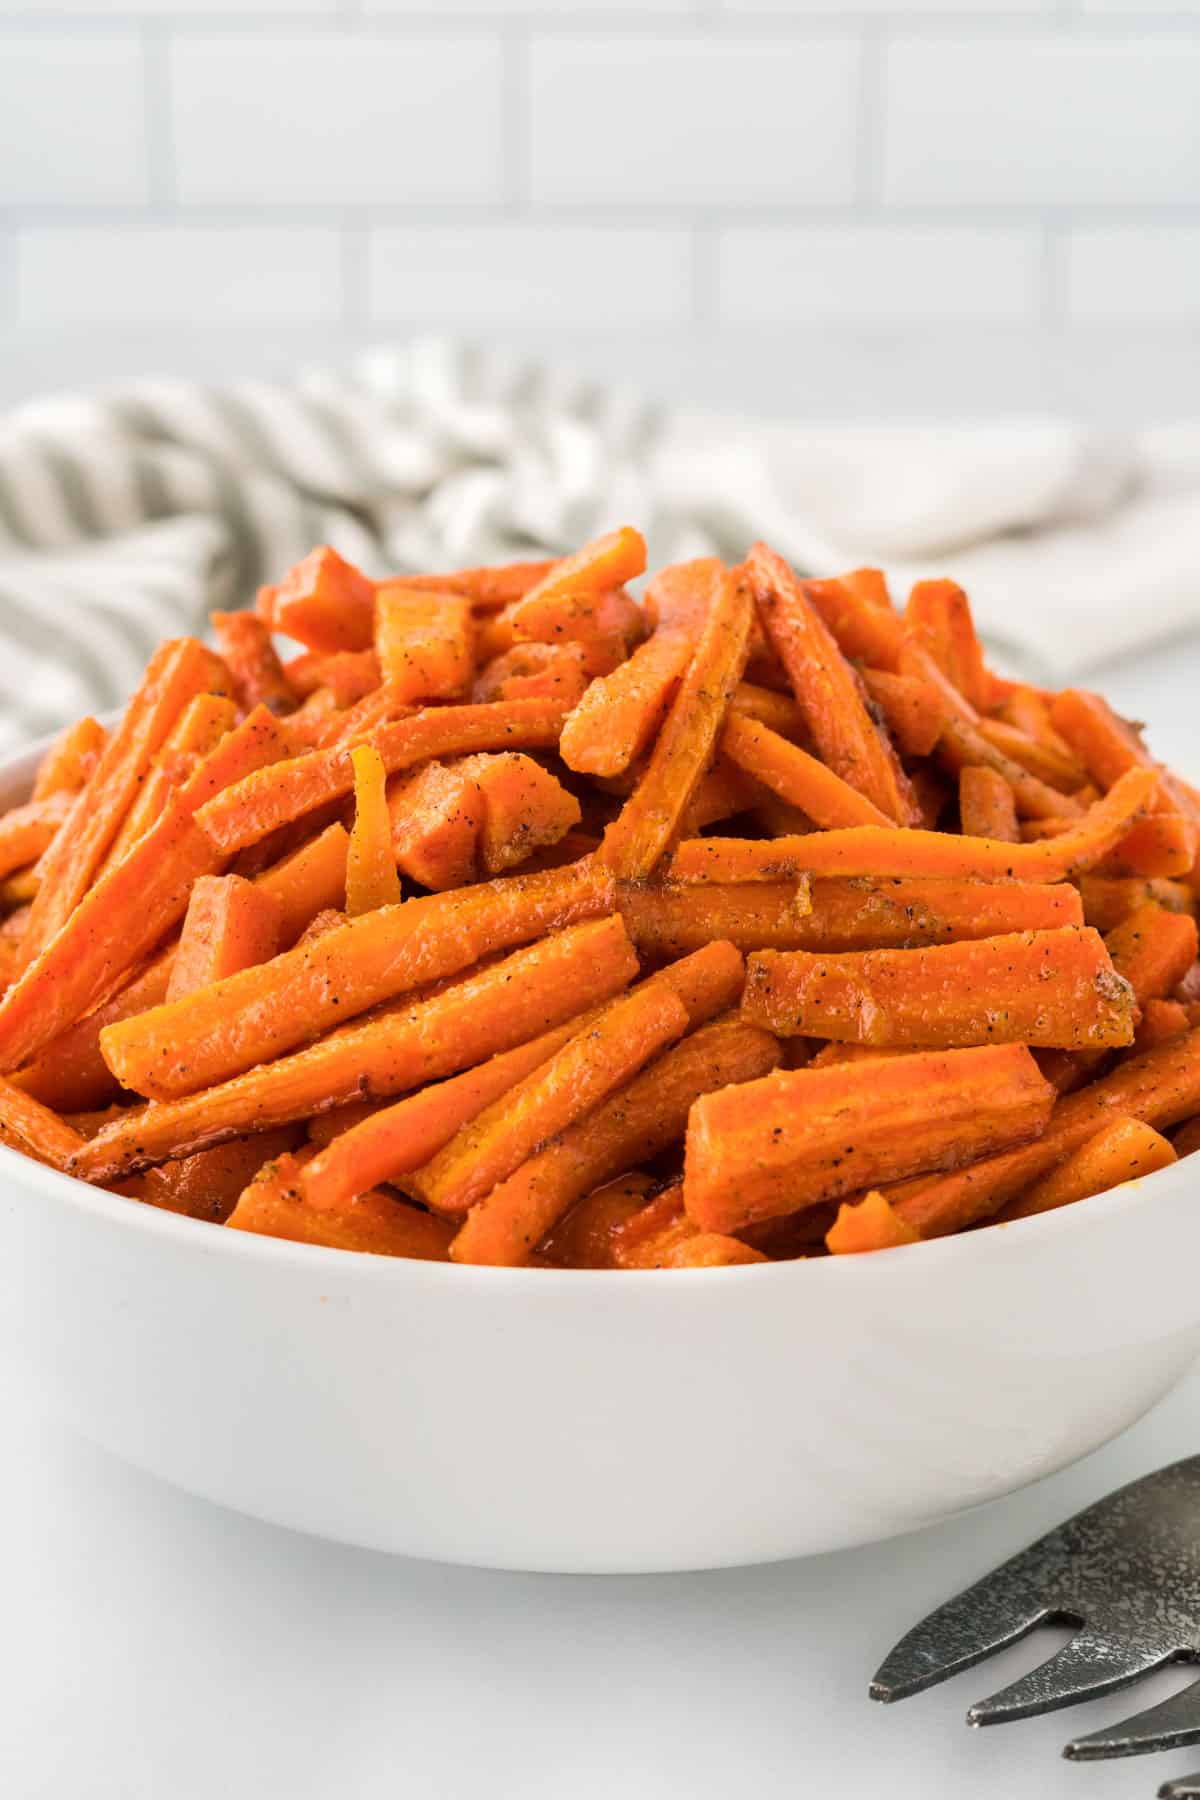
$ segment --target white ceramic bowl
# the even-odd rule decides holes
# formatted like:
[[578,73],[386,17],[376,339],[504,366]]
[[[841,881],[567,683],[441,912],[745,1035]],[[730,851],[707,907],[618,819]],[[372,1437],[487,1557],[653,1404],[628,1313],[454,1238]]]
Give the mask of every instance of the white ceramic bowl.
[[[224,1231],[107,1195],[0,1148],[0,1263],[7,1359],[23,1360],[36,1391],[87,1435],[122,1457],[193,1492],[271,1521],[365,1546],[423,1557],[520,1569],[589,1572],[709,1568],[829,1550],[919,1527],[1023,1485],[1090,1451],[1134,1421],[1178,1380],[1200,1351],[1200,1197],[1191,1160],[1087,1204],[982,1233],[869,1256],[719,1270],[625,1273],[460,1268],[342,1253]],[[32,765],[27,757],[0,774],[0,806],[22,797]]]

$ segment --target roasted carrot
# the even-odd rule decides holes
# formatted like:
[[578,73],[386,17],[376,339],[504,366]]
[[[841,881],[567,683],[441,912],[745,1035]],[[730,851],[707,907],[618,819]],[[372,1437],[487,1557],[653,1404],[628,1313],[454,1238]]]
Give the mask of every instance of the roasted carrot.
[[1047,698],[1029,686],[1013,685],[996,709],[996,718],[1019,729],[1028,738],[1056,754],[1064,765],[1070,763],[1079,773],[1079,786],[1087,779],[1085,766],[1064,739],[1052,726]]
[[313,945],[295,949],[176,1004],[158,1007],[107,1029],[101,1041],[105,1057],[126,1086],[159,1099],[198,1090],[288,1051],[355,1015],[418,986],[458,972],[483,957],[532,940],[550,930],[613,910],[612,888],[601,870],[574,867],[417,899],[351,921]]
[[509,613],[516,638],[550,641],[573,633],[562,629],[563,623],[582,602],[618,587],[642,574],[646,565],[646,545],[640,533],[627,526],[586,544],[581,550],[558,561],[537,584],[511,605]]
[[518,1265],[527,1261],[541,1239],[554,1228],[574,1201],[614,1175],[657,1154],[678,1137],[694,1099],[711,1088],[753,1079],[773,1067],[779,1053],[773,1038],[731,1017],[715,1021],[684,1039],[591,1114],[560,1135],[472,1208],[451,1247],[451,1257],[458,1262]]
[[[434,708],[377,726],[364,739],[377,749],[389,775],[436,757],[479,751],[553,747],[561,730],[562,714],[554,703],[534,700]],[[225,853],[231,855],[269,835],[274,830],[351,793],[354,771],[347,751],[336,747],[307,753],[239,783],[205,808],[199,823]]]
[[[679,832],[684,837],[695,835],[712,823],[754,810],[765,799],[773,797],[752,778],[730,761],[721,757],[699,782],[680,819]],[[802,827],[807,829],[807,821],[801,820]]]
[[348,840],[345,829],[337,822],[258,875],[254,881],[280,908],[280,949],[290,948],[318,913],[344,904]]
[[315,1208],[304,1199],[300,1184],[301,1169],[294,1156],[283,1156],[268,1164],[243,1192],[226,1223],[229,1228],[326,1247],[425,1260],[447,1261],[451,1227],[397,1198],[373,1189],[353,1198],[339,1209]]
[[646,583],[644,599],[645,617],[654,631],[682,630],[695,637],[702,631],[715,596],[720,592],[726,568],[718,557],[705,557],[671,565],[655,572]]
[[1129,982],[1139,1004],[1168,995],[1196,959],[1198,943],[1196,921],[1189,915],[1168,912],[1154,900],[1145,903],[1107,934],[1105,942],[1115,968]]
[[1146,900],[1155,900],[1169,912],[1193,912],[1194,901],[1190,890],[1183,884],[1171,881],[1105,877],[1100,875],[1081,874],[1077,882],[1087,923],[1106,933],[1138,909]]
[[228,612],[214,611],[210,617],[219,650],[229,672],[235,699],[246,713],[261,703],[277,714],[288,714],[295,708],[296,698],[273,645],[269,631],[262,619],[250,611]]
[[283,673],[294,700],[306,700],[322,689],[327,689],[339,708],[350,708],[380,685],[382,677],[378,658],[373,648],[360,651],[345,651],[328,654],[305,652],[290,660],[283,668]]
[[902,622],[893,607],[884,575],[879,569],[863,568],[840,577],[805,581],[804,592],[824,621],[847,660],[871,664],[884,671],[895,670],[903,628]]
[[647,1269],[664,1266],[665,1258],[682,1244],[699,1235],[699,1231],[684,1211],[682,1181],[676,1180],[647,1198],[643,1205],[612,1230],[611,1237],[611,1252],[615,1266],[624,1269]]
[[556,701],[566,712],[578,706],[591,680],[592,659],[585,647],[576,641],[556,644],[519,643],[484,664],[475,679],[471,697],[477,701],[540,698]]
[[1101,696],[1079,689],[1065,689],[1054,697],[1049,708],[1052,727],[1069,746],[1101,789],[1110,789],[1130,768],[1152,768],[1162,779],[1156,810],[1180,810],[1189,816],[1195,816],[1182,785],[1176,783],[1152,761],[1136,726],[1119,717]]
[[350,752],[354,773],[355,811],[347,858],[346,883],[346,911],[353,917],[400,902],[401,888],[392,842],[392,831],[386,793],[386,774],[378,750],[362,744]]
[[721,577],[719,590],[711,605],[694,653],[674,697],[641,781],[605,835],[601,856],[616,874],[626,878],[648,877],[666,849],[711,759],[734,692],[745,668],[751,619],[750,591],[736,572]]
[[432,761],[409,775],[394,776],[387,789],[394,857],[400,869],[423,887],[435,892],[467,885],[475,878],[479,837],[484,823],[484,803],[481,791],[465,760],[448,764]]
[[419,573],[410,578],[413,584],[429,590],[467,595],[480,612],[494,611],[521,597],[550,574],[559,559],[552,558],[475,567],[440,574]]
[[1024,1045],[1009,1045],[921,1053],[879,1061],[779,1072],[741,1088],[707,1093],[691,1108],[686,1137],[684,1197],[688,1215],[702,1230],[728,1232],[921,1170],[947,1167],[1035,1137],[1045,1126],[1054,1096]]
[[620,1227],[640,1211],[655,1183],[650,1176],[634,1171],[597,1187],[577,1201],[543,1240],[539,1253],[541,1260],[550,1265],[575,1268],[618,1268],[615,1253],[616,1235]]
[[1126,832],[1152,794],[1156,779],[1152,771],[1132,769],[1067,833],[1039,843],[1013,845],[914,829],[895,831],[869,826],[764,842],[712,838],[682,843],[672,856],[670,875],[680,881],[794,880],[804,873],[880,878],[891,876],[928,876],[1055,881],[1093,867]]
[[790,695],[759,686],[744,680],[736,688],[730,704],[730,715],[755,720],[791,741],[800,741],[806,735],[803,717],[795,701]]
[[964,835],[1006,842],[1019,842],[1021,837],[1017,822],[1013,792],[1008,782],[994,770],[980,766],[964,766],[959,775],[959,804],[961,828]]
[[150,768],[153,759],[187,702],[200,692],[227,692],[229,679],[218,659],[194,638],[168,641],[154,654],[120,724],[105,746],[87,786],[78,793],[42,863],[40,887],[22,947],[23,967],[31,963],[66,922],[88,888]]
[[278,951],[283,909],[266,889],[235,875],[198,877],[192,888],[167,989],[167,999],[172,1001],[239,970],[268,960]]
[[484,871],[491,876],[500,875],[543,847],[554,844],[580,822],[581,810],[577,798],[531,757],[513,752],[475,755],[464,760],[463,769],[474,785],[483,811],[478,837],[478,853]]
[[390,684],[398,700],[407,703],[459,697],[469,689],[474,673],[474,628],[470,602],[463,597],[423,591],[402,581],[381,582],[376,592],[375,642],[383,680]]
[[900,750],[910,756],[925,756],[934,751],[949,717],[949,710],[939,692],[933,685],[914,676],[871,667],[862,667],[860,674],[870,700],[879,713]]
[[87,1141],[56,1113],[13,1084],[0,1079],[0,1143],[23,1151],[37,1160],[59,1170],[66,1169],[75,1155]]
[[77,794],[90,778],[107,742],[108,734],[95,718],[88,716],[64,730],[54,741],[44,755],[35,777],[32,795],[34,801],[46,800],[58,793]]
[[1200,831],[1195,821],[1177,813],[1156,813],[1139,820],[1106,857],[1097,872],[1114,877],[1143,877],[1151,879],[1170,879],[1187,875],[1195,864]]
[[53,841],[72,803],[71,793],[57,791],[42,799],[35,799],[11,809],[0,817],[0,875],[5,876],[39,859]]
[[88,1143],[74,1171],[93,1181],[117,1178],[146,1165],[185,1155],[246,1133],[267,1130],[353,1100],[390,1096],[470,1067],[607,998],[627,984],[637,965],[619,920],[610,918],[568,928],[495,962],[421,1000],[407,1002],[199,1093],[141,1108]]
[[993,718],[982,718],[978,725],[979,734],[996,749],[1043,782],[1068,794],[1072,794],[1083,787],[1087,780],[1087,771],[1069,750],[1057,748],[1051,738],[1047,741],[1034,737],[1006,721]]
[[149,771],[112,842],[100,869],[105,871],[114,866],[159,818],[170,794],[183,785],[238,721],[234,701],[223,695],[205,693],[195,696],[184,708]]
[[919,581],[912,589],[905,610],[905,622],[959,693],[975,708],[986,711],[992,703],[992,689],[966,594],[958,584],[948,579]]
[[55,1110],[66,1113],[101,1107],[116,1096],[120,1085],[100,1054],[100,1034],[106,1025],[164,1002],[177,948],[173,946],[157,955],[111,998],[49,1041],[37,1057],[13,1076],[13,1083]]
[[873,1188],[856,1203],[841,1203],[836,1221],[825,1236],[826,1247],[834,1254],[850,1254],[893,1248],[918,1241],[918,1233],[892,1207],[884,1195]]
[[1136,1117],[1162,1131],[1200,1111],[1200,1033],[1193,1029],[1188,1036],[1122,1062],[1115,1071],[1059,1101],[1041,1138],[1024,1148],[985,1158],[949,1174],[903,1182],[887,1196],[903,1217],[925,1237],[944,1235],[985,1221],[1066,1158],[1113,1117]]
[[1106,1124],[1049,1174],[1033,1184],[1019,1200],[1009,1204],[997,1218],[997,1222],[1028,1217],[1085,1199],[1167,1166],[1178,1159],[1172,1144],[1151,1126],[1135,1118],[1119,1118]]
[[889,826],[890,820],[871,801],[812,756],[756,721],[735,716],[728,718],[721,736],[721,751],[739,767],[803,813],[823,830],[866,825]]
[[722,1234],[697,1232],[663,1250],[660,1261],[654,1266],[672,1269],[728,1267],[767,1262],[766,1255],[740,1239]]
[[138,1197],[146,1203],[193,1218],[219,1224],[227,1220],[243,1190],[265,1163],[295,1149],[302,1135],[298,1126],[288,1126],[274,1132],[238,1139],[179,1160],[166,1162],[135,1179],[142,1185]]
[[818,755],[827,767],[871,801],[886,818],[904,826],[917,816],[910,788],[890,743],[870,715],[860,683],[829,630],[788,565],[764,544],[755,545],[745,566],[763,628],[786,670]]
[[1179,1157],[1191,1154],[1200,1148],[1200,1118],[1192,1117],[1176,1131],[1172,1140],[1173,1147]]
[[1133,1048],[1139,1053],[1186,1034],[1191,1027],[1187,1010],[1184,1004],[1174,999],[1152,998],[1145,1001],[1141,1008],[1141,1019],[1136,1029]]
[[592,775],[609,776],[620,774],[646,750],[658,731],[691,656],[691,639],[685,631],[657,632],[611,674],[594,679],[564,724],[559,752],[569,768]]
[[368,649],[373,642],[375,585],[329,546],[317,548],[293,567],[277,586],[260,590],[257,610],[267,625],[313,650],[327,653]]

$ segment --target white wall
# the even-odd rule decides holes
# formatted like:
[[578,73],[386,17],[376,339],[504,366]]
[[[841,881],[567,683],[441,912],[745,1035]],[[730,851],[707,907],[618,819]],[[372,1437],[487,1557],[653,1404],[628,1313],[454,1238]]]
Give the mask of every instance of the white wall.
[[218,374],[268,369],[421,328],[502,339],[696,400],[805,414],[956,413],[1062,407],[1103,420],[1173,416],[1200,408],[1200,0],[1148,8],[1134,0],[858,0],[523,0],[77,0],[70,10],[31,0],[0,1],[0,397],[153,367]]

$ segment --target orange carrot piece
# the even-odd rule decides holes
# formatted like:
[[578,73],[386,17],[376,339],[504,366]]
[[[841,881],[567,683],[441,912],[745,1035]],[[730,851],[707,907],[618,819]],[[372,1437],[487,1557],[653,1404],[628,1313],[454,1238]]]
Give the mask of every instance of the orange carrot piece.
[[9,914],[10,919],[16,913],[23,915],[22,932],[7,940],[15,955],[32,900],[36,897],[40,882],[36,863],[17,870],[0,882],[0,906],[13,909]]
[[994,770],[983,766],[967,765],[959,773],[959,807],[962,833],[968,836],[1006,842],[1019,842],[1022,835],[1018,827],[1013,792],[1008,782]]
[[64,730],[54,741],[44,755],[35,778],[31,797],[35,801],[45,800],[58,793],[77,794],[90,778],[105,748],[109,735],[94,717],[87,716]]
[[1196,922],[1190,915],[1169,912],[1152,900],[1145,903],[1108,933],[1104,940],[1115,968],[1130,984],[1139,1004],[1168,995],[1196,960],[1198,938]]
[[277,953],[283,910],[265,889],[235,875],[199,877],[193,885],[167,990],[167,999],[172,1001],[237,971],[267,961]]
[[537,1070],[467,1123],[427,1165],[403,1178],[402,1187],[439,1214],[460,1214],[482,1199],[546,1143],[592,1111],[637,1074],[653,1057],[684,1035],[690,1024],[687,1010],[670,988],[650,981],[612,1003]]
[[564,724],[559,750],[568,767],[580,772],[600,776],[619,775],[646,750],[659,729],[691,655],[691,642],[687,634],[679,630],[656,633],[611,674],[594,679]]
[[578,1200],[543,1240],[539,1253],[543,1262],[563,1268],[618,1268],[615,1253],[616,1235],[621,1227],[641,1210],[655,1184],[651,1176],[635,1171],[598,1186]]
[[41,799],[33,799],[0,815],[0,875],[6,876],[36,861],[49,848],[72,804],[72,794],[59,790]]
[[949,719],[949,711],[939,691],[928,682],[913,676],[867,666],[860,669],[860,674],[871,703],[882,715],[884,723],[902,752],[910,756],[926,756],[934,750]]
[[491,876],[500,875],[539,849],[556,843],[582,819],[579,801],[548,771],[527,755],[508,752],[476,755],[466,759],[462,767],[475,786],[482,806],[482,821],[478,836],[478,852],[484,871]]
[[586,647],[576,642],[549,644],[532,642],[517,644],[485,663],[477,676],[472,689],[472,697],[475,701],[541,698],[557,701],[567,713],[576,707],[586,691],[592,676],[592,658]]
[[120,724],[105,747],[85,788],[79,792],[42,862],[40,887],[22,947],[23,966],[28,966],[54,937],[83,897],[163,743],[183,708],[197,693],[227,691],[228,678],[220,661],[197,640],[186,638],[165,643],[155,652]]
[[243,1192],[226,1222],[227,1228],[339,1249],[422,1260],[447,1261],[452,1228],[398,1199],[374,1189],[358,1195],[337,1209],[315,1207],[305,1200],[300,1184],[302,1169],[294,1156],[285,1155],[268,1164]]
[[475,567],[439,574],[419,573],[409,578],[412,584],[431,591],[462,594],[471,599],[477,610],[482,612],[495,611],[522,597],[550,574],[560,559],[530,560],[501,565]]
[[1114,970],[1103,939],[1089,927],[1068,927],[923,948],[829,954],[764,950],[749,957],[743,1013],[750,1021],[778,1033],[884,1046],[950,1048],[1011,1043],[1067,1049],[1119,1047],[1133,1042],[1134,994]]
[[1031,687],[1014,685],[996,709],[996,717],[1006,723],[1015,726],[1028,737],[1081,771],[1080,782],[1087,776],[1084,766],[1066,741],[1052,726],[1047,698]]
[[684,1210],[682,1181],[675,1181],[655,1194],[613,1231],[611,1242],[614,1265],[622,1269],[651,1269],[663,1266],[666,1258],[679,1246],[701,1234]]
[[1176,1131],[1171,1141],[1178,1157],[1193,1154],[1200,1146],[1200,1117],[1192,1117]]
[[913,586],[905,611],[905,622],[942,670],[953,687],[975,708],[986,711],[993,701],[991,681],[986,670],[968,599],[963,589],[952,580],[922,580]]
[[406,703],[459,697],[469,689],[474,672],[474,627],[470,602],[463,597],[420,590],[402,581],[381,582],[376,593],[376,648],[383,680],[391,685],[399,701]]
[[263,621],[252,611],[224,612],[215,610],[210,617],[218,648],[229,671],[236,700],[243,711],[248,712],[261,703],[277,714],[286,714],[295,709],[296,697],[273,646],[269,630]]
[[1141,739],[1138,728],[1118,716],[1101,696],[1081,689],[1065,689],[1054,697],[1049,710],[1052,726],[1084,765],[1089,775],[1105,791],[1132,767],[1151,768],[1161,777],[1161,789],[1155,810],[1179,810],[1194,818],[1196,809],[1187,803],[1186,791],[1154,763]]
[[675,694],[641,781],[606,834],[601,854],[615,873],[626,878],[648,877],[666,849],[710,761],[746,661],[752,612],[750,592],[738,574],[722,575],[720,589],[710,608],[694,653]]
[[1006,1045],[920,1053],[909,1056],[776,1073],[751,1084],[704,1095],[691,1109],[686,1136],[684,1195],[688,1215],[702,1230],[727,1232],[923,1170],[945,1168],[1035,1137],[1044,1128],[1055,1095],[1024,1045]]
[[1079,877],[1078,884],[1086,922],[1105,933],[1133,913],[1147,900],[1155,900],[1167,910],[1175,912],[1192,912],[1194,903],[1193,896],[1185,885],[1171,881],[1119,878],[1085,874]]
[[314,690],[305,700],[302,705],[289,716],[288,727],[293,744],[303,749],[319,748],[322,737],[330,728],[334,719],[342,716],[338,701],[332,688],[323,686]]
[[65,1170],[86,1140],[56,1113],[13,1084],[0,1079],[0,1141],[58,1170]]
[[479,836],[484,823],[484,801],[478,784],[463,761],[447,765],[436,761],[425,764],[413,774],[394,778],[387,790],[394,856],[399,868],[413,880],[431,891],[443,891],[468,884],[475,878]]
[[890,820],[903,826],[916,818],[916,810],[909,784],[890,744],[870,715],[860,682],[798,580],[783,559],[760,542],[751,551],[745,564],[764,631],[785,667],[820,760],[874,804]]
[[[133,1117],[98,1134],[80,1155],[74,1172],[90,1180],[110,1180],[152,1163],[187,1154],[245,1133],[270,1129],[358,1099],[388,1097],[474,1065],[607,998],[627,984],[637,966],[619,919],[610,918],[568,928],[488,965],[421,1000],[407,1002],[199,1093],[137,1109]],[[309,954],[318,955],[326,945],[318,943]]]
[[847,659],[856,662],[865,662],[885,671],[896,669],[903,628],[902,621],[894,609],[883,573],[879,569],[863,568],[836,578],[808,580],[803,583],[805,594],[819,613]]
[[695,950],[714,939],[731,939],[742,951],[768,947],[791,948],[807,942],[806,917],[811,905],[807,883],[750,884],[718,888],[687,888],[637,882],[619,884],[618,904],[632,938],[642,954],[669,960]]
[[205,693],[195,696],[182,711],[117,832],[101,866],[104,871],[116,864],[160,816],[170,794],[194,773],[201,759],[210,754],[238,720],[233,700],[223,695]]
[[853,1254],[893,1248],[918,1241],[918,1233],[891,1206],[885,1196],[876,1189],[872,1189],[857,1203],[841,1203],[836,1221],[825,1236],[826,1246],[832,1254]]
[[1177,1161],[1177,1153],[1171,1143],[1151,1126],[1135,1118],[1118,1118],[1104,1125],[1095,1135],[1087,1140],[1060,1165],[1031,1186],[1021,1198],[1006,1207],[996,1222],[1028,1217],[1080,1201],[1161,1169]]
[[788,695],[743,680],[736,689],[730,704],[730,715],[755,720],[782,736],[794,741],[806,736],[803,716],[794,699]]
[[341,824],[335,822],[317,836],[255,877],[255,885],[277,903],[280,909],[279,945],[281,949],[290,949],[317,913],[340,908],[344,903],[348,846],[348,836]]
[[[364,738],[378,750],[389,775],[436,757],[488,750],[555,747],[564,717],[555,703],[535,700],[426,709],[376,727]],[[205,808],[199,823],[229,856],[269,835],[274,830],[351,793],[354,769],[344,748],[311,751],[238,783]]]
[[167,1162],[137,1178],[141,1185],[139,1199],[160,1209],[218,1224],[226,1222],[242,1192],[265,1163],[295,1149],[301,1135],[299,1126],[287,1126],[275,1132],[238,1139],[182,1159]]
[[299,947],[177,1003],[161,1006],[108,1028],[101,1039],[105,1057],[124,1084],[157,1099],[192,1092],[282,1054],[363,1011],[417,987],[461,971],[478,959],[535,939],[550,930],[610,912],[615,904],[610,886],[600,870],[572,867],[417,899],[354,920],[312,945]]
[[747,840],[710,838],[685,842],[674,852],[669,871],[675,880],[720,882],[795,879],[805,872],[847,876],[931,876],[1054,882],[1093,866],[1120,840],[1150,798],[1156,781],[1152,771],[1132,769],[1070,831],[1045,842],[1013,845],[915,829],[896,830],[868,827],[818,833],[761,843]]
[[257,609],[267,626],[296,640],[312,650],[328,653],[369,649],[373,641],[375,584],[329,546],[318,547],[293,567],[277,586],[260,590]]
[[1190,1027],[1189,1017],[1185,1006],[1176,999],[1150,998],[1142,1005],[1142,1017],[1135,1033],[1134,1050],[1139,1053],[1186,1034]]
[[553,641],[558,637],[574,635],[561,625],[578,603],[618,587],[642,574],[646,566],[646,544],[640,533],[630,527],[623,527],[585,545],[581,550],[558,561],[544,577],[509,608],[509,614],[516,638]]
[[985,1158],[949,1174],[903,1182],[887,1196],[903,1217],[925,1237],[945,1235],[985,1221],[1063,1161],[1114,1116],[1137,1117],[1163,1132],[1200,1111],[1200,1032],[1193,1030],[1185,1037],[1124,1061],[1111,1073],[1059,1101],[1041,1138],[1024,1148]]
[[1178,813],[1154,813],[1138,821],[1106,857],[1098,872],[1115,878],[1142,877],[1150,879],[1167,879],[1186,876],[1195,864],[1200,831],[1195,821]]
[[666,1248],[656,1266],[671,1269],[729,1267],[767,1262],[769,1258],[763,1253],[740,1239],[722,1234],[697,1232]]
[[717,557],[707,557],[670,565],[657,571],[646,583],[643,606],[647,621],[654,632],[681,630],[696,638],[702,631],[715,596],[719,593],[726,573],[725,565]]
[[384,906],[398,904],[401,898],[401,887],[392,845],[391,823],[386,794],[386,774],[378,750],[363,744],[350,752],[354,773],[355,812],[347,859],[346,882],[346,911],[353,918]]
[[1087,783],[1087,772],[1075,756],[1065,748],[1060,749],[1053,741],[1053,734],[1047,734],[1048,742],[1032,736],[1005,720],[985,717],[979,721],[978,732],[988,743],[1045,783],[1068,794],[1073,794]]
[[540,1240],[555,1227],[571,1205],[597,1185],[661,1152],[679,1137],[694,1099],[708,1090],[763,1075],[779,1059],[775,1039],[733,1018],[722,1018],[686,1037],[598,1108],[559,1136],[473,1207],[450,1248],[453,1261],[515,1266],[527,1262]]
[[349,708],[329,715],[316,737],[317,748],[333,752],[348,751],[360,743],[372,741],[376,732],[384,726],[412,715],[415,709],[400,700],[391,683],[384,682]]
[[759,784],[731,762],[722,757],[700,780],[680,820],[679,831],[682,836],[690,837],[713,823],[757,808],[760,802],[769,796]]
[[721,749],[738,767],[809,817],[821,830],[867,825],[890,827],[890,820],[871,800],[805,751],[755,721],[734,716],[727,719],[721,738]]
[[329,690],[338,708],[350,708],[380,685],[382,678],[378,659],[374,649],[359,651],[345,651],[329,654],[305,652],[291,659],[283,668],[283,673],[294,700],[306,700],[322,689]]

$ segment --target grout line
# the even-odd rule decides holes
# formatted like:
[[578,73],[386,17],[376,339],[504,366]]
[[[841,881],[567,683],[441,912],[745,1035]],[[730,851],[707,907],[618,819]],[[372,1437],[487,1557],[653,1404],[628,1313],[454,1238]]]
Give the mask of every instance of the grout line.
[[169,40],[167,34],[153,22],[145,21],[141,27],[145,152],[147,167],[147,199],[150,207],[160,211],[170,211],[176,202],[174,139],[171,99],[171,80],[169,60]]

